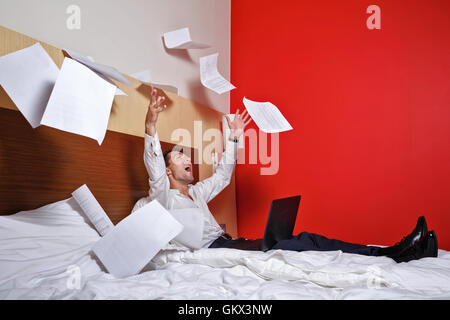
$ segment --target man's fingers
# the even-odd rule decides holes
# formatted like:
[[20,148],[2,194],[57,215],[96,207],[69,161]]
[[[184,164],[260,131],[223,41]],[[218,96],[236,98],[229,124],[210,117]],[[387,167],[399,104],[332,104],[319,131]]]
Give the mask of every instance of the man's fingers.
[[235,114],[235,118],[238,118],[239,116],[239,110],[238,108]]
[[152,102],[156,102],[156,98],[157,90],[153,87],[152,86],[151,95],[151,100]]
[[164,98],[166,97],[160,96],[159,96],[157,100],[157,104],[159,104],[166,99]]
[[162,105],[158,104],[156,107],[162,110],[166,108],[168,106],[166,104]]
[[248,125],[252,120],[251,118],[249,119],[247,119],[249,120],[244,123],[244,127]]

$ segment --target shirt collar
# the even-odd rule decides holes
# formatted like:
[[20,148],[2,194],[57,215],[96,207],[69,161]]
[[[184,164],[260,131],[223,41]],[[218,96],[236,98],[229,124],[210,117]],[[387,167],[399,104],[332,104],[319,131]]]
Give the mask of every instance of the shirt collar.
[[[178,189],[168,189],[170,190],[168,191],[181,196],[187,198],[186,196],[182,194],[181,193]],[[192,189],[193,185],[191,184],[189,184],[188,187],[188,191],[191,197],[194,198],[193,195]],[[190,201],[191,199],[188,198]]]

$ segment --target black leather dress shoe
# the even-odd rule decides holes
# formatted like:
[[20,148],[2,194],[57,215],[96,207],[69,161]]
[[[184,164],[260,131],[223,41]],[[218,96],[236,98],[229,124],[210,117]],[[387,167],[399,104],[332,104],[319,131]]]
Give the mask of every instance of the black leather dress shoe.
[[428,231],[427,228],[427,224],[424,216],[420,216],[422,217],[419,217],[415,228],[412,232],[412,233],[405,237],[398,243],[397,242],[396,246],[399,246],[401,250],[403,250],[414,245],[424,238]]
[[389,256],[398,254],[408,248],[413,246],[425,237],[428,231],[427,228],[427,224],[424,216],[419,217],[416,225],[414,229],[410,234],[406,236],[399,242],[393,246],[379,249],[379,255]]
[[423,258],[428,257],[438,257],[438,246],[437,239],[436,235],[434,231],[429,231],[425,237],[414,245],[404,250],[396,255],[390,257],[398,263],[402,262],[406,262]]

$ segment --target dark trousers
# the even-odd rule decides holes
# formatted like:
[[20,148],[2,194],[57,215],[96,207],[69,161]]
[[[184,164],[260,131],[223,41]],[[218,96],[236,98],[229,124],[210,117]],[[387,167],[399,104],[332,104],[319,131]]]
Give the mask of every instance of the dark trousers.
[[[271,249],[278,249],[296,251],[331,251],[340,250],[343,252],[371,256],[380,256],[379,247],[350,243],[333,239],[329,239],[323,236],[313,233],[303,232],[287,240],[282,240],[275,244]],[[220,237],[210,245],[210,248],[224,248],[235,247],[245,249],[245,244],[246,239],[242,238],[228,240],[222,237]]]

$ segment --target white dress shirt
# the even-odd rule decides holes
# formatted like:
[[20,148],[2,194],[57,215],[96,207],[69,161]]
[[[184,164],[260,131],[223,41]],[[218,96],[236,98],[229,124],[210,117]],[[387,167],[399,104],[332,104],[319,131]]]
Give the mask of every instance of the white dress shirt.
[[[162,206],[169,210],[173,209],[194,208],[202,208],[204,224],[202,243],[202,247],[209,247],[217,238],[221,236],[224,232],[215,219],[209,209],[207,204],[230,183],[236,160],[237,143],[227,140],[224,153],[220,162],[212,176],[197,183],[195,185],[189,184],[188,187],[189,194],[193,200],[182,194],[176,189],[170,189],[170,183],[166,171],[166,167],[162,151],[157,132],[154,137],[145,133],[145,140],[144,161],[149,177],[149,195],[137,201],[132,211],[133,212],[151,201],[156,199]],[[186,250],[187,248],[173,240],[164,249],[169,249]]]

